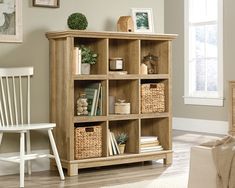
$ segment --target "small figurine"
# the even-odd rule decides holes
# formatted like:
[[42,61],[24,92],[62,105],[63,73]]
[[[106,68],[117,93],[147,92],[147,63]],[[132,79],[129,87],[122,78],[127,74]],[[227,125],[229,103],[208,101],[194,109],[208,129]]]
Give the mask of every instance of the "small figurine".
[[147,65],[148,70],[148,74],[156,74],[158,72],[157,67],[157,65],[158,57],[153,55],[149,53],[147,56],[144,56],[143,61],[143,63]]

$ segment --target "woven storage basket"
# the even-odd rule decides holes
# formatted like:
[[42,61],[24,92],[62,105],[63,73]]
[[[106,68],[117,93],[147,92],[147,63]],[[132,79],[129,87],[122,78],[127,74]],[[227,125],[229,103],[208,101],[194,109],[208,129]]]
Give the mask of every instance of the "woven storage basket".
[[163,112],[165,111],[165,99],[164,88],[164,84],[162,83],[150,83],[148,84],[142,84],[141,87],[141,109],[142,113]]
[[82,159],[96,157],[101,157],[102,153],[102,127],[100,126],[90,126],[86,127],[79,127],[75,128],[75,159]]

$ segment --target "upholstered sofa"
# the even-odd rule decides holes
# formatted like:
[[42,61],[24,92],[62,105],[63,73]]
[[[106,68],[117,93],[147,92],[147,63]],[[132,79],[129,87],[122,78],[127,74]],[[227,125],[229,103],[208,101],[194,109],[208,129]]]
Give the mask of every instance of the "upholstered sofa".
[[188,188],[216,188],[216,169],[212,156],[212,150],[210,147],[200,146],[195,146],[191,148],[190,157],[190,167],[188,184]]

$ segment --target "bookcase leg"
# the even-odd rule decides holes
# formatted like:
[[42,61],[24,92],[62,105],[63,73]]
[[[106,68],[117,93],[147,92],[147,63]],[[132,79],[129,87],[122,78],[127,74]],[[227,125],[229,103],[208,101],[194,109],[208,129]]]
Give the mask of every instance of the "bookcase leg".
[[77,165],[70,164],[69,166],[68,164],[68,167],[67,172],[68,176],[74,176],[78,175],[78,169]]
[[168,153],[166,156],[166,158],[164,158],[164,163],[165,165],[169,165],[172,164],[172,160],[173,156],[172,153]]

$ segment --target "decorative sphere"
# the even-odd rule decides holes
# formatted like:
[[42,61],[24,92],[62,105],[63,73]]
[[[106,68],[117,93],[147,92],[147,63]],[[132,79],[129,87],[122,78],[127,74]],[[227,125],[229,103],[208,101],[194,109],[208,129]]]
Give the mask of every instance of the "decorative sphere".
[[67,20],[68,27],[71,29],[84,30],[87,28],[88,24],[87,18],[81,13],[74,13],[70,15]]

